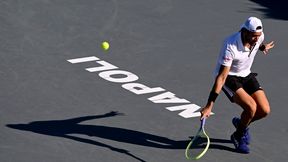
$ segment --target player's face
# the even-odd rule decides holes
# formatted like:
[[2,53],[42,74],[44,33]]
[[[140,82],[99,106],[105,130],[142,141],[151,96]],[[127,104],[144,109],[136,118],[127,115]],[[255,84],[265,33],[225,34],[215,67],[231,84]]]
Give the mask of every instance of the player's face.
[[248,32],[247,35],[247,41],[250,45],[254,45],[258,40],[262,34],[262,32]]

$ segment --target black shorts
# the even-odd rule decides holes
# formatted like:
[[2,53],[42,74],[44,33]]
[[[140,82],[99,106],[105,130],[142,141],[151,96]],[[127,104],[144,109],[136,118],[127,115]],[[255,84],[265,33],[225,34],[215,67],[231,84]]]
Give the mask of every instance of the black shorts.
[[251,73],[246,77],[241,77],[228,75],[225,83],[222,89],[231,102],[234,102],[233,97],[236,91],[240,88],[242,88],[250,95],[259,90],[263,90],[262,89],[259,83],[256,78],[257,74],[258,73]]

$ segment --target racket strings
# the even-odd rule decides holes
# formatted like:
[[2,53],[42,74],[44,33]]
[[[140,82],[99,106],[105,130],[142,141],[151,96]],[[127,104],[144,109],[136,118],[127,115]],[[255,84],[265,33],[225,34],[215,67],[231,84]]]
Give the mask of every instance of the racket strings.
[[195,158],[199,155],[204,151],[205,151],[205,149],[208,143],[208,138],[207,140],[206,136],[197,136],[193,138],[192,141],[190,148],[188,152],[188,154],[191,158]]

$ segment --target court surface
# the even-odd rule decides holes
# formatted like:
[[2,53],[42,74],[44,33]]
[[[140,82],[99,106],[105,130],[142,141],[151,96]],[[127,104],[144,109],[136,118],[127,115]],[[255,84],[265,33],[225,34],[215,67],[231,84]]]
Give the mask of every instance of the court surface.
[[[211,147],[203,158],[198,161],[207,162],[253,162],[257,161],[266,162],[287,161],[288,142],[287,114],[288,110],[286,104],[288,97],[287,55],[288,17],[283,7],[288,5],[282,2],[270,1],[261,2],[256,0],[250,1],[224,0],[220,1],[206,0],[121,0],[27,0],[23,1],[13,0],[0,0],[0,7],[0,83],[0,162],[115,162],[186,162],[184,152],[190,136],[195,134],[199,126],[199,108],[205,104],[212,84],[214,66],[224,38],[240,29],[241,24],[250,16],[260,17],[263,21],[266,42],[275,40],[275,48],[266,56],[259,53],[253,66],[253,71],[258,73],[258,79],[265,90],[270,102],[272,111],[268,117],[251,125],[250,130],[252,136],[251,153],[247,155],[236,153],[229,137],[234,131],[231,119],[235,116],[239,116],[241,109],[228,101],[223,92],[219,97],[213,110],[215,114],[208,119],[205,128],[211,139]],[[100,47],[102,41],[110,41],[110,49],[104,52]]]

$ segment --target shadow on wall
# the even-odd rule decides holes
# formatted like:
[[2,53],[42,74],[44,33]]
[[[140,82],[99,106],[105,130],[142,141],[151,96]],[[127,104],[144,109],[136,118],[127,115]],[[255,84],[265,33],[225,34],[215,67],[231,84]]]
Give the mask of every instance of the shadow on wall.
[[284,20],[288,20],[288,11],[287,13],[288,7],[288,1],[286,0],[249,0],[260,5],[264,7],[265,8],[252,8],[255,10],[263,12],[266,16],[266,17],[276,19]]

